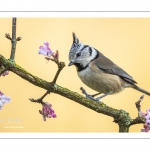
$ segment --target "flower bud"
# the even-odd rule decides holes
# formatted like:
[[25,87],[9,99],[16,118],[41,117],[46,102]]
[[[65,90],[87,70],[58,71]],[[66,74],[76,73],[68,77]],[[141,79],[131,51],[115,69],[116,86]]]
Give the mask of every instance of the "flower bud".
[[17,37],[17,39],[15,40],[19,41],[23,38],[21,37]]
[[5,37],[10,40],[13,39],[11,38],[9,33],[5,33]]

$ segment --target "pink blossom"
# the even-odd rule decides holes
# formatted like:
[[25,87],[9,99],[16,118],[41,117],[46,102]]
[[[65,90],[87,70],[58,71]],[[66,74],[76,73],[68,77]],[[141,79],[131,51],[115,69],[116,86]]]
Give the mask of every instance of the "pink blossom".
[[141,129],[141,132],[148,132],[150,129],[150,109],[148,109],[147,108],[146,113],[141,112],[141,115],[145,117],[146,120],[144,125],[144,129]]
[[0,91],[0,110],[2,110],[3,106],[5,103],[9,103],[11,99],[10,97],[6,96]]
[[39,54],[43,54],[44,56],[48,56],[49,57],[53,55],[54,54],[53,49],[52,51],[49,47],[49,43],[48,42],[44,42],[44,46],[40,46],[39,49]]
[[9,74],[9,71],[8,70],[3,73],[0,75],[4,76]]
[[42,110],[39,110],[39,113],[42,114],[44,122],[45,120],[46,122],[46,118],[52,118],[50,117],[56,118],[56,115],[53,109],[52,110],[52,105],[47,102],[46,101],[44,105],[43,103],[43,106]]

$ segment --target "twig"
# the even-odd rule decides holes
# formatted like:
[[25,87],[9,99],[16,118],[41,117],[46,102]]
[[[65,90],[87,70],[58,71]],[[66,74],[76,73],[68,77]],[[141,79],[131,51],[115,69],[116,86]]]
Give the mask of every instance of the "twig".
[[50,92],[48,89],[45,94],[40,98],[36,100],[32,98],[30,98],[28,99],[32,102],[41,103],[43,105],[44,104],[43,100],[46,95],[51,93]]
[[141,102],[144,98],[144,93],[140,98],[135,104],[137,109],[138,109],[138,112],[141,112],[141,105],[140,104]]
[[[55,84],[59,75],[61,71],[65,66],[65,63],[63,62],[58,62],[57,65],[58,65],[58,69],[54,78],[52,82],[53,86]],[[44,103],[43,100],[46,95],[47,97],[47,94],[50,94],[51,90],[47,90],[45,94],[40,98],[36,100],[32,98],[33,99],[28,99],[32,102],[35,102],[43,104]]]
[[133,120],[130,124],[130,126],[136,124],[141,123],[145,123],[145,118],[140,115],[141,111],[141,105],[140,104],[141,102],[144,98],[144,93],[137,102],[135,102],[136,107],[138,111],[138,117],[137,117],[134,119]]
[[65,63],[63,62],[59,62],[58,65],[58,69],[56,74],[52,82],[53,83],[55,84],[59,75],[61,71],[65,66]]
[[45,104],[42,100],[41,98],[40,98],[36,100],[32,98],[30,98],[28,99],[32,102],[41,103],[42,105]]
[[11,41],[12,45],[11,50],[10,60],[14,61],[15,56],[16,44],[17,43],[16,36],[16,20],[18,19],[14,18],[12,20],[12,36]]

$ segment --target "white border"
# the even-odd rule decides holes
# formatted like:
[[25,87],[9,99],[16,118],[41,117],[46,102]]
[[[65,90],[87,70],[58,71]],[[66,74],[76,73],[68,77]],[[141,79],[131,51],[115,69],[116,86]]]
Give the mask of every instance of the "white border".
[[0,12],[0,17],[18,17],[22,18],[20,17],[27,18],[46,18],[50,17],[55,18],[84,18],[82,17],[87,18],[92,18],[90,17],[95,18],[99,17],[102,18],[149,18],[150,16],[150,12],[62,12],[64,11],[60,12],[56,11],[58,12]]
[[99,132],[91,133],[53,133],[49,132],[45,133],[30,133],[26,132],[28,133],[0,133],[0,139],[2,138],[6,139],[4,138],[14,138],[12,139],[16,138],[20,139],[21,138],[29,138],[40,139],[38,138],[43,139],[41,138],[59,139],[63,138],[64,139],[107,139],[105,138],[110,139],[150,139],[150,135],[148,131],[148,133],[139,133],[141,132],[137,133],[97,133]]
[[145,11],[149,10],[149,6],[150,2],[149,0],[29,0],[3,0],[3,1],[1,0],[0,5],[0,10],[2,11],[6,10],[7,11],[17,11],[15,10],[22,11],[32,11],[30,10],[39,11],[43,10],[48,11],[49,11],[62,10],[60,11],[67,10],[74,10],[83,11],[99,10],[103,11],[107,10],[116,11]]

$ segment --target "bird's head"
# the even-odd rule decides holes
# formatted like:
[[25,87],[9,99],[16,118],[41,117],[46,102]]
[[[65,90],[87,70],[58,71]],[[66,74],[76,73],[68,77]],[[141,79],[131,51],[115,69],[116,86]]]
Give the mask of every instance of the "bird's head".
[[97,54],[96,50],[92,47],[88,45],[85,45],[79,41],[80,40],[76,37],[75,33],[71,34],[73,35],[73,41],[69,54],[69,60],[70,62],[68,66],[75,65],[77,67],[81,66],[83,67],[87,66],[96,55]]

